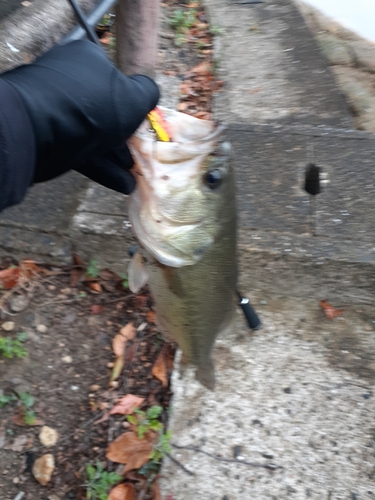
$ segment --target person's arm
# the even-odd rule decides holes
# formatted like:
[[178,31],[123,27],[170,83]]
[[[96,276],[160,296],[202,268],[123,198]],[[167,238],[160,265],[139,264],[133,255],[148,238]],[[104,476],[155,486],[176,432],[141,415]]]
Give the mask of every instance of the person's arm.
[[146,76],[138,75],[127,77],[118,71],[100,48],[88,41],[76,41],[67,45],[55,47],[32,64],[23,66],[0,75],[0,210],[21,201],[31,183],[46,181],[73,169],[106,186],[127,194],[134,188],[134,180],[129,171],[134,163],[125,142],[135,131],[146,116],[156,105],[159,98],[159,91],[155,83]]
[[14,89],[5,82],[0,79],[0,210],[12,205],[19,203],[23,198],[33,179],[36,153],[36,148],[33,130],[29,117],[23,104],[19,96]]

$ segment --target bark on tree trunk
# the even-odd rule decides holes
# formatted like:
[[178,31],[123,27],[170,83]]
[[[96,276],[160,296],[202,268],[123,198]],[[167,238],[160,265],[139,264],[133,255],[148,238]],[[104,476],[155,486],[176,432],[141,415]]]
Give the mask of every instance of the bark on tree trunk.
[[116,48],[116,60],[118,68],[127,75],[134,74],[144,74],[150,77],[154,78],[158,51],[158,38],[160,11],[160,0],[119,0],[117,5],[116,26],[116,35],[117,39]]

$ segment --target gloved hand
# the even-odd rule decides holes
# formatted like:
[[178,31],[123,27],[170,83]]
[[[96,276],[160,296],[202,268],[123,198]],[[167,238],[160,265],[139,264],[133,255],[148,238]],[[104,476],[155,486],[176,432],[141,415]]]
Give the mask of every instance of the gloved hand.
[[137,75],[128,77],[119,72],[107,57],[100,47],[88,41],[76,41],[65,45],[55,47],[32,64],[19,67],[3,74],[0,78],[9,84],[19,94],[29,116],[35,136],[36,148],[36,157],[32,182],[39,182],[51,179],[71,169],[76,170],[95,181],[110,188],[127,194],[133,190],[135,182],[129,171],[134,163],[125,142],[134,132],[145,118],[149,111],[155,107],[159,98],[159,91],[155,83],[146,76]]

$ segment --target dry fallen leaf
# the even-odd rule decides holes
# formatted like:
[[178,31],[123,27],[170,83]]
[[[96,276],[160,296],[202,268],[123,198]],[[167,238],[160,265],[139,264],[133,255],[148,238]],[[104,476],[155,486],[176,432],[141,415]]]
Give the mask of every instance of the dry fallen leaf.
[[129,414],[133,412],[134,408],[139,408],[146,398],[139,397],[131,394],[127,394],[127,395],[121,398],[111,410],[109,414],[121,414],[125,415]]
[[164,349],[162,349],[157,358],[155,363],[154,364],[152,369],[152,373],[156,378],[162,382],[162,387],[166,387],[168,386],[168,382],[167,363],[166,354]]
[[37,418],[31,423],[26,424],[24,420],[24,416],[19,413],[17,413],[12,417],[12,421],[17,425],[23,427],[27,426],[30,427],[38,426],[42,426],[46,423],[42,420]]
[[85,273],[84,263],[83,262],[78,255],[74,254],[73,253],[74,265],[74,266],[71,271],[70,280],[70,286],[72,287],[76,287],[78,283]]
[[117,463],[126,464],[126,465],[123,471],[124,474],[130,470],[139,468],[146,464],[149,460],[153,445],[151,441],[145,438],[139,439],[134,432],[128,432],[121,435],[110,444],[106,451],[106,458]]
[[212,73],[212,69],[211,65],[207,62],[203,62],[191,69],[191,73],[200,74],[200,75],[203,74]]
[[92,314],[99,314],[103,312],[104,308],[104,306],[95,304],[90,307],[90,310]]
[[110,382],[112,382],[117,379],[120,375],[122,371],[124,364],[124,356],[118,356],[115,361],[114,364],[111,375],[110,380]]
[[38,274],[42,271],[40,267],[33,261],[29,259],[24,259],[20,264],[20,268],[21,272],[25,277],[29,278]]
[[50,482],[55,467],[55,463],[54,458],[52,454],[45,454],[36,460],[33,465],[32,472],[36,480],[41,484],[45,486]]
[[112,39],[113,39],[113,35],[111,33],[107,32],[106,31],[100,39],[100,42],[103,44],[108,45],[110,44]]
[[155,324],[156,316],[155,312],[153,310],[149,310],[147,313],[147,321],[150,323]]
[[15,452],[19,452],[23,451],[29,439],[27,435],[21,435],[17,437],[16,437],[11,445],[6,446],[5,449],[14,451]]
[[11,268],[5,269],[0,271],[0,283],[3,289],[10,289],[17,285],[19,280],[20,274],[20,269],[17,267],[13,267]]
[[115,336],[113,340],[112,345],[113,351],[116,356],[123,356],[125,352],[125,347],[128,340],[132,340],[136,334],[136,330],[133,323],[128,323],[127,325],[121,328],[120,333]]
[[152,485],[151,488],[151,489],[153,496],[153,500],[162,500],[161,494],[160,491],[159,484],[157,480],[155,480]]
[[331,305],[325,300],[320,300],[320,305],[324,312],[327,318],[331,320],[343,313],[343,310],[336,309],[336,308]]
[[111,490],[107,500],[134,500],[135,498],[134,485],[130,483],[124,483],[126,484],[121,484],[117,486],[116,486]]
[[100,284],[101,283],[95,282],[90,282],[89,285],[92,291],[94,291],[96,293],[100,293],[102,292],[102,288]]

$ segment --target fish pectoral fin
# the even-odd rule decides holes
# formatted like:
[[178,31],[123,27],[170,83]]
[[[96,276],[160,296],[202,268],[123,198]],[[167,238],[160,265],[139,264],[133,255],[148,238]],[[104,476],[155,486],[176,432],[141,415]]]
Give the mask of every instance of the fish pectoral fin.
[[130,290],[134,293],[138,293],[142,287],[146,285],[149,278],[147,269],[143,258],[141,254],[137,251],[132,258],[128,267],[128,274],[129,286]]

